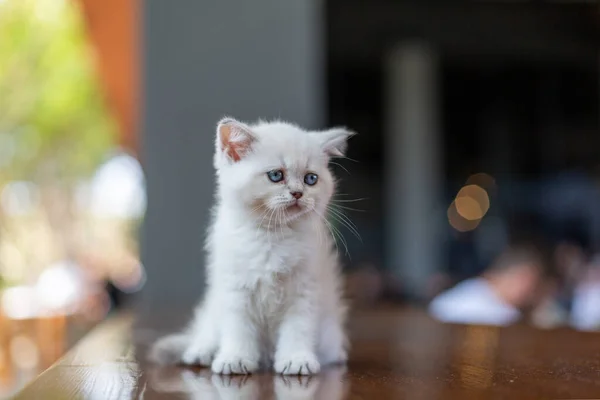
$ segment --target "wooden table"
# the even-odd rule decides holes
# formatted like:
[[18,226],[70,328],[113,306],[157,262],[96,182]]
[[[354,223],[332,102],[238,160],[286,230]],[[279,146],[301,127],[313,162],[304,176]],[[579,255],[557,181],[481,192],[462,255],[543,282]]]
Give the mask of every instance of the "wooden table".
[[10,319],[0,313],[0,400],[19,391],[25,385],[51,366],[64,355],[66,350],[86,334],[96,322],[78,318],[74,318],[64,315],[60,315],[21,319]]
[[134,319],[131,315],[123,315],[109,320],[94,330],[60,361],[42,374],[18,395],[16,399],[257,399],[321,399],[328,400],[351,399],[462,399],[519,398],[528,399],[551,398],[557,399],[600,398],[600,335],[566,330],[542,331],[522,326],[501,329],[488,327],[442,325],[431,320],[421,312],[409,310],[379,309],[375,311],[356,312],[351,318],[350,327],[353,345],[349,364],[346,369],[329,369],[312,378],[282,377],[266,373],[243,377],[224,377],[213,375],[206,369],[191,369],[175,367],[157,368],[138,359],[146,350],[150,337],[158,333],[132,327]]

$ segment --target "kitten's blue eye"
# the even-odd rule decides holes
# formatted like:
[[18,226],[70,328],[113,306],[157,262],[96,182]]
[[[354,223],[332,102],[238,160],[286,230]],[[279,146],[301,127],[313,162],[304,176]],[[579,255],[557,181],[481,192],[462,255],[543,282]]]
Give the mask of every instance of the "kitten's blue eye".
[[279,170],[272,170],[266,173],[269,179],[270,180],[275,183],[282,181],[284,176],[283,171]]
[[304,182],[308,185],[312,186],[316,184],[318,180],[318,176],[316,174],[312,173],[307,173],[304,178]]

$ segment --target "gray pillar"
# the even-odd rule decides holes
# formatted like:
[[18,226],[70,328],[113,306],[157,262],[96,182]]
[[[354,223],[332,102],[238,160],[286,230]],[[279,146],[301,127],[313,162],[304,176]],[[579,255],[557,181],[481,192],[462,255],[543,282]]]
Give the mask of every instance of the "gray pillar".
[[141,135],[142,159],[147,176],[148,208],[142,232],[142,259],[149,277],[141,299],[146,310],[189,305],[198,301],[202,293],[204,257],[202,248],[214,191],[214,183],[212,161],[216,120],[226,115],[245,120],[278,117],[291,120],[308,127],[318,127],[322,121],[322,13],[320,1],[240,0],[180,1],[148,0],[143,2],[143,110]]
[[388,253],[387,262],[402,280],[409,293],[416,296],[422,295],[429,275],[439,269],[442,252],[439,232],[440,212],[440,200],[442,196],[442,184],[440,150],[440,139],[438,123],[438,105],[437,60],[435,51],[426,44],[419,42],[411,42],[400,45],[391,52],[387,62],[388,78],[386,160],[388,229],[386,237]]

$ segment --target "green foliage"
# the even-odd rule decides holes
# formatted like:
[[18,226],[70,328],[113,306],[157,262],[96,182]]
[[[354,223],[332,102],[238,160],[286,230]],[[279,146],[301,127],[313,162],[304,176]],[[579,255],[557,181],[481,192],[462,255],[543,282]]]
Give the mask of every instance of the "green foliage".
[[0,182],[10,179],[41,181],[56,180],[67,183],[90,174],[114,143],[116,127],[107,110],[97,77],[93,49],[88,43],[83,23],[76,2],[68,0],[0,0]]

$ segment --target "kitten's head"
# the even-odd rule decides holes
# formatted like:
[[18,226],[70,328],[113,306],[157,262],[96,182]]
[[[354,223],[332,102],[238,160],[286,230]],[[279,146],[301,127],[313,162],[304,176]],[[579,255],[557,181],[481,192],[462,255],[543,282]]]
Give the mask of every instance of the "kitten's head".
[[255,125],[248,125],[230,118],[224,118],[217,125],[215,164],[221,200],[240,207],[260,218],[264,218],[264,222],[288,223],[311,213],[323,216],[334,191],[335,181],[328,167],[330,158],[343,156],[347,146],[347,140],[353,133],[343,128],[335,128],[324,131],[306,131],[292,124],[281,122],[261,122]]

